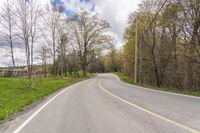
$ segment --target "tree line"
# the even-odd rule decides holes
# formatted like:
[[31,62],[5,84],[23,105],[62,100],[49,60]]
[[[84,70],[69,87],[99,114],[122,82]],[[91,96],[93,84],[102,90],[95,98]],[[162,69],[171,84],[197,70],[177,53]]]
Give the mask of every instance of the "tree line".
[[[115,57],[113,59],[113,51],[103,58],[109,58],[111,66],[115,68],[110,68],[114,71],[121,71],[134,79],[135,49],[136,24],[135,22],[137,17],[138,24],[137,28],[138,36],[138,44],[137,73],[138,78],[136,82],[142,84],[146,84],[160,87],[177,88],[181,90],[185,90],[198,91],[200,90],[200,1],[198,0],[143,0],[139,6],[138,10],[130,14],[129,21],[129,25],[125,32],[124,37],[126,42],[123,48],[118,51],[114,50]],[[115,63],[112,63],[112,59],[116,60]]]
[[31,78],[35,70],[35,69],[43,71],[45,78],[49,72],[53,75],[59,75],[63,76],[68,73],[77,72],[82,69],[84,76],[87,76],[87,69],[89,64],[99,55],[106,49],[109,48],[112,42],[112,38],[109,35],[105,34],[110,27],[109,23],[107,21],[100,19],[98,14],[95,14],[85,10],[81,9],[77,12],[75,16],[71,17],[67,17],[65,10],[61,7],[54,4],[48,5],[41,7],[40,3],[36,0],[6,0],[1,9],[0,17],[1,37],[0,45],[0,49],[6,51],[4,56],[9,56],[12,63],[12,67],[8,67],[13,69],[17,68],[16,63],[16,58],[17,54],[16,49],[24,49],[26,63],[27,75],[28,78]]

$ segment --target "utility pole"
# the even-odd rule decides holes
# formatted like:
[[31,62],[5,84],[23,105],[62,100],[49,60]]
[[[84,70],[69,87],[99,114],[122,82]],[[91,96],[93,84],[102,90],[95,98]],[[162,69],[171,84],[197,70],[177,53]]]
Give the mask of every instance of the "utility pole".
[[142,64],[143,66],[142,62],[143,58],[142,60],[143,56],[142,58],[142,43],[139,44],[140,50],[140,64],[139,77],[139,83],[141,86],[142,80]]
[[138,52],[137,41],[138,43],[137,38],[137,34],[138,30],[137,32],[138,28],[138,21],[136,16],[135,25],[136,23],[135,34],[135,67],[134,71],[135,69],[134,75],[135,83],[137,83],[137,54]]

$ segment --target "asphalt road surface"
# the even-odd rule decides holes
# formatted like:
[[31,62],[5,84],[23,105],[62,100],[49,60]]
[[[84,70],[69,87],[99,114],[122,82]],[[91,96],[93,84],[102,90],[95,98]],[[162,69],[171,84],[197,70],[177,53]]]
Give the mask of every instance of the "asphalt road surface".
[[24,133],[200,133],[200,98],[196,97],[174,94],[147,89],[135,86],[121,82],[115,75],[109,74],[99,74],[99,76],[95,78],[82,82],[65,89],[43,103],[25,115],[22,119],[18,119],[13,122],[5,132]]

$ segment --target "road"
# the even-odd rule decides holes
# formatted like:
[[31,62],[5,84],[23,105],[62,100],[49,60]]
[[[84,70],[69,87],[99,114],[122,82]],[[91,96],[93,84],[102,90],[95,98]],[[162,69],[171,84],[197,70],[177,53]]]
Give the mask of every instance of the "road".
[[16,120],[14,124],[4,132],[25,133],[200,133],[200,98],[173,94],[138,87],[121,82],[117,77],[111,74],[99,74],[99,76],[95,78],[79,83],[69,88],[65,89],[38,107],[28,115],[24,116],[22,120]]

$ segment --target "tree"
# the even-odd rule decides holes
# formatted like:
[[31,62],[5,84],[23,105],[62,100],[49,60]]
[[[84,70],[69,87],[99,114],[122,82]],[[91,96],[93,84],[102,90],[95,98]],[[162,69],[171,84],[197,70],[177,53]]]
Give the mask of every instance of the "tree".
[[200,4],[198,0],[168,0],[161,9],[161,4],[165,1],[160,0],[160,2],[153,0],[144,0],[139,6],[139,10],[131,14],[129,20],[129,25],[125,33],[125,37],[126,43],[123,50],[124,58],[124,70],[127,75],[132,76],[134,66],[133,62],[134,54],[134,33],[135,31],[134,26],[133,19],[137,14],[138,22],[138,37],[140,49],[139,54],[142,55],[140,59],[140,69],[142,72],[141,74],[140,72],[141,82],[145,84],[155,85],[159,87],[162,86],[166,87],[182,89],[193,90],[197,91],[200,85],[200,79],[199,75],[200,61],[199,55],[200,47],[199,43],[200,27],[200,14],[199,10]]
[[47,49],[49,48],[45,45],[41,46],[38,50],[38,57],[37,58],[42,61],[42,67],[44,75],[44,77],[47,77],[47,73],[48,71],[47,68],[48,70],[47,65],[47,61],[50,57],[49,52],[50,54],[50,49]]
[[69,38],[68,34],[70,34],[66,32],[68,31],[67,29],[67,25],[66,21],[67,23],[66,19],[64,19],[60,22],[59,26],[58,35],[58,49],[57,47],[58,55],[59,55],[58,58],[60,66],[60,75],[63,76],[65,75],[63,74],[67,75],[66,57],[67,51],[67,45],[69,42]]
[[[59,8],[56,7],[51,5],[52,6],[47,6],[45,11],[44,12],[43,17],[45,28],[44,26],[43,32],[43,36],[52,52],[53,60],[53,64],[55,64],[56,60],[57,52],[58,40],[57,42],[58,34],[58,33],[60,21],[64,21],[61,18],[62,15],[61,14],[59,11]],[[54,69],[53,70],[53,74],[55,75],[56,73]]]
[[181,30],[181,34],[183,37],[184,41],[181,42],[182,47],[184,47],[184,51],[185,53],[184,57],[183,57],[186,63],[184,66],[185,77],[185,81],[184,87],[196,90],[197,87],[199,87],[199,79],[200,55],[199,57],[200,45],[199,41],[200,39],[199,35],[200,33],[200,12],[199,14],[200,2],[197,0],[190,0],[188,1],[184,0],[182,1],[178,0],[178,2],[181,8],[182,18],[183,20],[181,24],[180,23]]
[[30,51],[31,61],[31,72],[33,68],[34,51],[34,44],[35,44],[38,37],[37,35],[38,35],[40,27],[39,26],[38,22],[40,19],[41,14],[42,16],[41,12],[42,12],[41,8],[38,4],[37,1],[32,0],[31,2],[30,0],[30,45],[31,51],[30,49],[31,53]]
[[37,21],[39,13],[40,10],[36,0],[26,1],[28,0],[16,0],[16,9],[17,15],[19,20],[17,21],[19,22],[18,25],[19,35],[20,37],[23,41],[25,47],[26,59],[27,68],[28,72],[27,71],[28,78],[31,78],[32,63],[30,62],[33,62],[33,45],[36,33]]
[[120,50],[116,50],[118,49],[113,45],[112,45],[109,51],[106,55],[103,55],[101,60],[102,60],[104,68],[105,71],[108,72],[120,72],[122,70],[123,66],[123,56],[121,51]]
[[129,23],[130,23],[129,27],[125,30],[124,36],[125,40],[126,40],[128,41],[124,44],[123,48],[124,64],[123,63],[124,67],[124,73],[129,76],[132,77],[134,77],[134,66],[133,68],[135,61],[134,62],[135,54],[135,28],[135,24],[131,22],[133,21],[135,15],[131,16],[129,18]]
[[88,65],[91,63],[92,59],[98,52],[104,50],[102,49],[108,48],[111,43],[111,38],[107,35],[105,33],[110,27],[108,23],[104,20],[99,19],[97,14],[93,15],[93,14],[87,11],[83,10],[81,10],[77,15],[74,21],[71,22],[71,27],[73,31],[74,39],[74,43],[73,48],[76,54],[78,55],[81,67],[82,67],[84,77],[85,76],[87,76],[87,73],[86,73]]
[[1,19],[2,31],[5,37],[5,40],[7,44],[8,42],[10,49],[10,53],[12,61],[13,68],[14,66],[15,68],[15,63],[14,48],[16,36],[15,31],[14,31],[16,27],[16,15],[14,10],[13,3],[11,0],[6,0],[8,1],[4,2],[4,5],[2,9],[1,15]]
[[16,8],[19,19],[19,26],[18,24],[19,28],[20,32],[21,32],[19,36],[20,36],[24,43],[26,55],[26,59],[27,69],[28,70],[27,73],[28,78],[32,77],[31,76],[31,72],[30,59],[30,51],[29,38],[30,34],[29,29],[28,18],[29,20],[28,11],[29,13],[28,8],[29,10],[28,5],[29,3],[27,1],[23,0],[16,0],[16,6],[17,6]]

